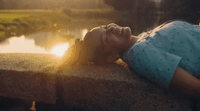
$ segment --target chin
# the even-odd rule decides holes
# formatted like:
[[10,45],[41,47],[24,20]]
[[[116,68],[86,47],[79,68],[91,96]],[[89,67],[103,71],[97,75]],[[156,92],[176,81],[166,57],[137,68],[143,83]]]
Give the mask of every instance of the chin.
[[125,35],[123,35],[127,38],[131,38],[132,31],[131,31],[130,27],[127,27],[125,28],[126,32],[125,30]]

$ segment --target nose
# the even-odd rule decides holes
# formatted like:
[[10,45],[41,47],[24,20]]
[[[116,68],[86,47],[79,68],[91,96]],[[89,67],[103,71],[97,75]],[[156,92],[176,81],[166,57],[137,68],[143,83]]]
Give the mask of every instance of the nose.
[[106,32],[115,33],[116,29],[116,26],[113,25],[111,26],[106,30],[108,31]]
[[109,26],[116,26],[118,25],[114,23],[110,23],[110,24],[107,25]]

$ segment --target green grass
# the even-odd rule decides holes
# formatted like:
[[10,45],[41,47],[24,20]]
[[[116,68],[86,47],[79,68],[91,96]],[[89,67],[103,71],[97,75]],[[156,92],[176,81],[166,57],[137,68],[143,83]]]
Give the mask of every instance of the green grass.
[[91,20],[111,20],[115,19],[117,15],[117,11],[116,11],[113,9],[83,9],[85,10],[77,9],[64,9],[64,11],[63,12],[68,15],[75,19],[80,19],[84,20],[82,19]]
[[0,10],[0,41],[11,36],[17,35],[28,34],[47,29],[51,29],[56,28],[52,26],[55,24],[57,24],[58,28],[59,26],[63,26],[68,24],[71,22],[71,18],[65,14],[61,11],[57,10],[58,11],[52,10]]
[[10,19],[11,20],[16,18],[20,18],[29,17],[31,15],[29,14],[0,14],[0,18],[3,19]]
[[85,10],[77,9],[64,9],[63,12],[67,15],[68,15],[74,19],[75,20],[87,20],[99,22],[104,21],[108,22],[123,21],[129,21],[130,19],[130,12],[128,11],[117,11],[113,9],[83,9]]

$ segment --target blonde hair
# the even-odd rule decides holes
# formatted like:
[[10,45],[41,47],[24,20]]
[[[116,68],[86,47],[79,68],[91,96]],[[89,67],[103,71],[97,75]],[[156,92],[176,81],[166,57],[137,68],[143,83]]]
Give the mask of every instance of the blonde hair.
[[59,66],[59,68],[61,68],[69,66],[73,66],[81,64],[93,63],[98,64],[97,58],[98,60],[99,56],[97,56],[98,51],[96,51],[92,50],[92,49],[89,42],[90,36],[90,32],[89,32],[85,35],[84,40],[77,39],[75,40],[75,44],[74,44],[65,52],[65,56],[64,56],[62,61],[63,61],[62,65]]

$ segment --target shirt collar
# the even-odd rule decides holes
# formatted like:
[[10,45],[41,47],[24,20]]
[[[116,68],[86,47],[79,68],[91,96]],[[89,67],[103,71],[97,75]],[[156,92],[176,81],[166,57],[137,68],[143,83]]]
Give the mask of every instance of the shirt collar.
[[121,59],[124,61],[126,61],[127,57],[126,57],[129,53],[132,48],[133,50],[134,45],[138,42],[136,42],[124,52]]

